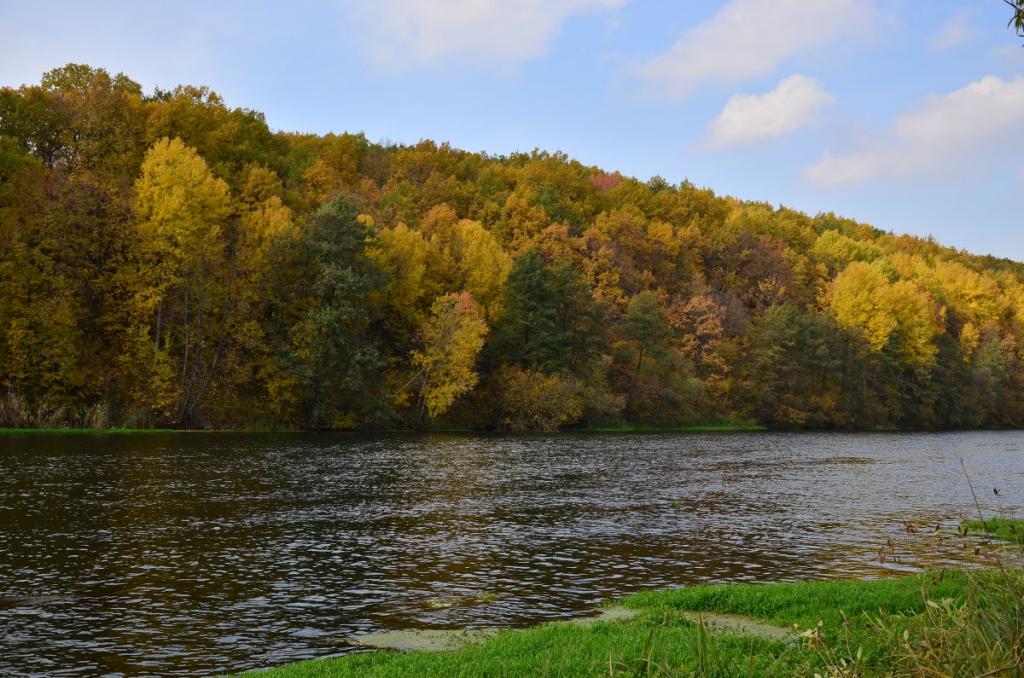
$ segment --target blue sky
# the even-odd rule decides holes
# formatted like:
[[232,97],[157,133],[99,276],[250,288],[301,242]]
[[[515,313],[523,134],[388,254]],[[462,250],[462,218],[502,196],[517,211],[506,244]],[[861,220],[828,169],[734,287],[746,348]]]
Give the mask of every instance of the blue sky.
[[272,128],[310,132],[363,131],[372,140],[414,142],[424,137],[497,154],[534,149],[561,150],[582,162],[644,178],[659,174],[674,183],[685,178],[721,193],[817,212],[830,210],[893,231],[935,236],[942,243],[1024,261],[1024,152],[1024,42],[1006,28],[1009,10],[1000,0],[735,0],[713,2],[633,0],[422,0],[144,3],[99,0],[95,3],[0,0],[0,86],[36,82],[43,71],[73,60],[124,72],[148,88],[186,83],[210,85],[232,104],[264,111]]

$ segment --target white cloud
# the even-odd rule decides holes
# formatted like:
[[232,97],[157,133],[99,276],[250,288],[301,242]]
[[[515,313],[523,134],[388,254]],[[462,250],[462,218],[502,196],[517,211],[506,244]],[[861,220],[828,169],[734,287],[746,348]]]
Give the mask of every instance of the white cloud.
[[814,121],[821,110],[835,102],[834,97],[822,87],[817,80],[803,75],[793,75],[780,81],[775,89],[761,95],[733,95],[721,112],[709,125],[708,145],[712,147],[727,147],[779,138],[785,136]]
[[966,13],[961,13],[948,20],[941,31],[933,36],[929,41],[929,47],[936,50],[942,50],[949,49],[974,39],[978,34],[977,30],[970,26],[967,21]]
[[360,28],[361,41],[369,57],[381,66],[401,67],[459,57],[474,63],[504,63],[524,61],[541,56],[567,19],[575,15],[611,10],[624,5],[628,0],[377,0],[369,2],[346,0],[349,18]]
[[1008,81],[995,76],[987,76],[958,90],[946,94],[927,97],[914,109],[899,116],[883,139],[869,148],[841,154],[825,154],[817,163],[805,168],[805,176],[815,183],[829,185],[860,183],[880,178],[897,177],[929,172],[936,173],[975,167],[993,167],[992,161],[1004,158],[1011,160],[1017,157],[1017,139],[1024,123],[1024,76]]
[[683,97],[700,84],[708,82],[737,82],[748,78],[770,74],[780,64],[796,54],[833,44],[843,36],[863,32],[871,23],[874,12],[870,0],[731,0],[711,18],[686,32],[669,50],[637,65],[635,74],[657,86],[661,93],[670,97]]

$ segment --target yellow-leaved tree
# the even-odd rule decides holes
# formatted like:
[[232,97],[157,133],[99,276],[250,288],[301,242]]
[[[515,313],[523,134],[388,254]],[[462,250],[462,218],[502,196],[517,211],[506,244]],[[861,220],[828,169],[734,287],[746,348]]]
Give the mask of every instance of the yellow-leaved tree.
[[224,233],[232,208],[227,183],[213,175],[203,158],[179,139],[164,138],[156,142],[147,152],[134,188],[134,213],[140,253],[136,285],[136,308],[140,322],[149,327],[153,367],[144,397],[159,408],[163,417],[176,425],[190,425],[223,356],[227,337],[225,330],[231,308]]
[[299,234],[292,211],[283,201],[283,189],[279,177],[271,170],[261,165],[251,164],[242,172],[242,185],[239,203],[240,220],[237,238],[237,256],[241,270],[255,270],[264,265],[269,251],[274,244],[283,240],[294,240]]
[[845,235],[834,229],[830,229],[822,233],[814,243],[811,252],[817,259],[825,263],[833,271],[843,270],[846,266],[855,261],[870,262],[880,258],[882,254],[881,249],[871,242],[863,240],[856,240]]
[[408,324],[417,327],[423,323],[426,313],[425,306],[437,284],[428,278],[428,259],[430,255],[429,245],[420,232],[409,228],[402,223],[393,228],[383,229],[376,233],[366,254],[385,275],[387,282],[382,292],[388,305]]
[[221,420],[242,421],[253,414],[246,398],[251,394],[264,392],[273,404],[275,417],[284,410],[287,399],[274,392],[282,381],[291,381],[281,368],[275,349],[275,341],[291,312],[300,309],[306,296],[300,292],[301,299],[291,298],[288,304],[279,304],[276,297],[284,290],[303,289],[295,281],[302,268],[295,265],[298,255],[301,230],[290,207],[284,203],[284,191],[281,180],[273,170],[256,163],[251,163],[243,169],[240,177],[237,204],[238,219],[229,230],[230,274],[228,294],[232,301],[227,328],[231,341],[227,357],[217,375],[217,390],[209,400],[216,408],[207,408],[207,419],[215,413]]
[[912,280],[943,305],[947,312],[947,320],[952,330],[958,331],[962,354],[967,357],[972,356],[978,347],[981,334],[994,326],[1008,312],[1010,307],[997,282],[990,277],[969,268],[958,262],[941,259],[926,261],[923,257],[896,253],[889,258],[901,276]]
[[488,329],[480,307],[469,292],[440,296],[433,304],[431,314],[422,331],[422,346],[411,353],[411,364],[418,369],[415,380],[419,382],[419,417],[423,417],[424,411],[434,418],[448,410],[458,397],[470,391],[478,381],[475,363]]
[[449,246],[449,253],[457,262],[457,266],[463,286],[483,308],[486,317],[492,321],[501,314],[501,302],[505,282],[511,269],[512,260],[490,232],[485,229],[479,222],[470,220],[461,220],[454,226]]
[[926,366],[933,363],[937,350],[934,340],[939,331],[936,305],[929,295],[907,279],[891,282],[879,263],[853,262],[834,281],[829,298],[831,308],[840,326],[861,329],[868,344],[879,352],[895,340],[899,351],[907,362],[916,366]]
[[424,233],[428,235],[433,255],[430,265],[432,277],[440,282],[444,290],[467,290],[483,309],[486,318],[492,322],[502,313],[501,302],[504,291],[504,285],[512,266],[512,260],[494,236],[479,222],[465,219],[456,221],[452,210],[445,204],[432,209],[424,220]]

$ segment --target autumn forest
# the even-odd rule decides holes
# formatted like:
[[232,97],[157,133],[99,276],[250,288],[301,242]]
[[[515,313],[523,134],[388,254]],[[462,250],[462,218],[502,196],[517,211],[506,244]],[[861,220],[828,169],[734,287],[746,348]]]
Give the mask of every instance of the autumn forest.
[[147,94],[130,78],[81,65],[46,72],[39,84],[0,92],[0,427],[349,428],[461,428],[514,430],[748,422],[776,428],[963,428],[1024,426],[1024,264],[950,249],[928,239],[897,235],[829,213],[812,215],[719,195],[686,181],[638,180],[543,151],[491,157],[424,140],[413,146],[372,143],[361,134],[315,135],[272,131],[259,112],[230,107],[206,87],[183,86]]

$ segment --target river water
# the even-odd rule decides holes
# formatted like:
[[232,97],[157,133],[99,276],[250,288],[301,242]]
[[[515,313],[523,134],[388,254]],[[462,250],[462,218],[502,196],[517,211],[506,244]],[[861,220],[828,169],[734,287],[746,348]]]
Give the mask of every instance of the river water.
[[962,518],[978,515],[961,461],[986,514],[1024,512],[1024,432],[935,434],[569,434],[534,436],[278,434],[22,435],[0,437],[0,675],[193,675],[242,670],[352,650],[350,637],[375,630],[419,627],[516,626],[583,614],[595,604],[636,590],[707,582],[764,581],[884,575],[917,567],[979,560],[954,530]]

